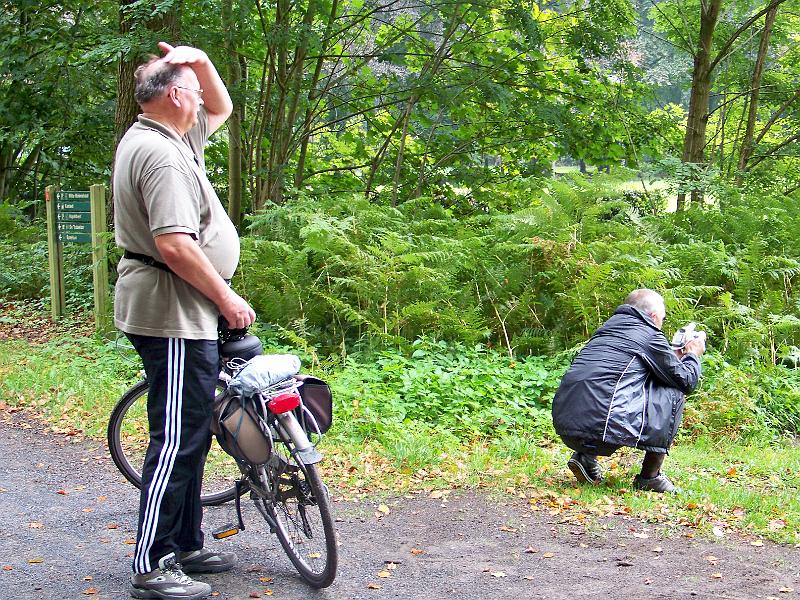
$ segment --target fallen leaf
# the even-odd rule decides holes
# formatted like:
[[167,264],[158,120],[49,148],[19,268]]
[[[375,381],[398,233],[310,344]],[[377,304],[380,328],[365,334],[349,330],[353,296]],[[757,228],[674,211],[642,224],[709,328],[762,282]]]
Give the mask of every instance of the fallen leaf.
[[711,575],[711,577],[716,579],[720,579],[722,578],[722,574],[720,573],[715,573]]
[[501,571],[494,571],[496,572],[491,572],[491,574],[493,577],[500,578],[506,577],[506,573]]
[[781,519],[774,519],[769,522],[768,527],[769,531],[776,531],[781,529],[785,527],[786,525],[785,521]]
[[86,576],[82,579],[85,581],[92,581],[93,579],[93,577],[91,576]]
[[663,552],[663,548],[659,546],[657,546],[652,549],[652,552],[660,553]]
[[764,544],[762,540],[757,540],[750,543],[751,546],[762,547],[764,546]]
[[13,568],[11,565],[4,565],[2,568],[2,570],[6,571],[10,571],[14,569]]
[[308,554],[308,557],[313,559],[317,559],[321,557],[321,553],[317,552],[313,553]]
[[213,591],[211,594],[212,597],[216,597],[220,595],[220,592],[216,591]]
[[419,555],[424,553],[424,550],[417,548],[411,548],[410,553],[413,555]]
[[507,532],[515,533],[519,531],[515,528],[504,525],[500,527],[500,531]]
[[111,530],[120,528],[118,527],[120,526],[116,523],[109,523],[106,527]]
[[94,512],[95,509],[91,507],[88,507],[81,510],[83,511],[81,512],[88,513]]
[[272,596],[273,595],[273,591],[270,589],[265,589],[264,591],[264,595],[268,596]]
[[735,477],[737,474],[737,469],[734,467],[732,467],[728,469],[726,473],[729,477]]
[[542,555],[543,558],[551,558],[555,556],[556,555],[552,552],[547,552]]
[[98,590],[94,587],[90,587],[83,591],[82,594],[87,596],[97,594]]
[[378,590],[376,589],[380,589],[383,587],[379,584],[375,583],[369,583],[367,586],[368,589],[373,589]]
[[651,585],[653,581],[652,579],[645,579],[644,582],[645,585]]
[[44,562],[45,561],[41,558],[32,558],[34,559],[29,559],[28,562],[30,564],[39,564]]
[[522,577],[525,580],[529,580],[531,581],[535,579],[533,576],[527,575]]
[[131,538],[124,540],[124,544],[130,545],[134,545],[136,544],[136,540],[132,538]]
[[378,572],[377,575],[380,578],[387,578],[391,576],[391,573],[387,570],[382,570]]
[[532,546],[527,546],[529,547],[525,548],[524,553],[535,553],[539,551]]
[[107,500],[107,496],[99,496],[98,498],[97,496],[97,501],[100,502],[104,502]]
[[390,513],[390,509],[386,504],[382,504],[378,506],[378,511],[381,513],[385,514],[389,514]]
[[61,489],[56,492],[56,493],[60,495],[68,495],[68,493],[66,490],[62,489]]
[[39,522],[33,522],[29,523],[28,527],[32,529],[41,529],[44,527],[43,523]]
[[634,537],[643,539],[647,539],[650,537],[649,534],[642,532],[635,532],[633,535]]
[[270,577],[260,577],[259,580],[260,582],[265,583],[272,582],[274,578]]
[[258,592],[257,592],[254,591],[249,593],[249,597],[252,598],[261,598],[261,594]]
[[713,534],[717,537],[723,537],[726,535],[725,534],[721,527],[715,525],[712,529]]
[[780,593],[790,593],[794,592],[794,588],[788,587],[781,587],[779,590]]

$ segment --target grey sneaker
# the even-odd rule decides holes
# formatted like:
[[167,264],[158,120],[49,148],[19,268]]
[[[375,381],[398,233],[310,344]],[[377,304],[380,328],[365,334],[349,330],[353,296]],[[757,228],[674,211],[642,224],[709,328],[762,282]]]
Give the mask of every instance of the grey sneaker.
[[641,490],[658,492],[659,493],[677,493],[679,490],[673,484],[665,474],[659,473],[656,477],[650,478],[645,478],[641,476],[641,474],[635,476],[633,483],[633,487]]
[[597,484],[602,480],[603,474],[602,468],[596,459],[588,455],[575,451],[567,463],[569,468],[579,482]]
[[182,572],[180,564],[176,561],[174,552],[158,560],[158,568],[146,574],[135,574],[131,576],[131,585],[130,594],[135,598],[169,600],[198,600],[211,594],[212,590],[211,586],[206,583],[193,580]]
[[180,553],[180,562],[182,569],[185,573],[217,573],[229,570],[233,567],[236,561],[236,555],[232,553],[217,552],[204,548],[200,550]]

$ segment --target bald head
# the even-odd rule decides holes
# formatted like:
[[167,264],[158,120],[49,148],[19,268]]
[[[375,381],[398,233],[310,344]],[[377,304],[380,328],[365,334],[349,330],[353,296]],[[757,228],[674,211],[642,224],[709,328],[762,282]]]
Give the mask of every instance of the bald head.
[[137,103],[142,106],[164,95],[168,88],[179,81],[183,71],[187,67],[178,64],[166,63],[156,56],[152,56],[147,62],[139,66],[134,73],[135,83],[134,97]]
[[653,290],[644,288],[635,290],[629,294],[625,300],[625,304],[631,305],[643,312],[652,316],[656,326],[660,329],[663,323],[665,316],[665,305],[663,297]]

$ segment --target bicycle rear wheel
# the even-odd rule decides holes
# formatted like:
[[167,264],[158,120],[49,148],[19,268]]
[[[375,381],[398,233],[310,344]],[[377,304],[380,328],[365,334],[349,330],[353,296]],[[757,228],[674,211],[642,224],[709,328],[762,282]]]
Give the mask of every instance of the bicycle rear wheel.
[[316,465],[303,465],[288,448],[280,449],[283,444],[278,441],[275,452],[267,465],[258,468],[258,476],[262,481],[260,487],[274,490],[274,495],[270,498],[254,495],[255,501],[275,523],[275,532],[287,555],[302,577],[315,588],[329,587],[335,579],[338,561],[337,543],[328,490],[322,481]]
[[[147,397],[149,386],[147,381],[143,380],[137,383],[122,396],[113,410],[109,422],[107,436],[109,450],[115,464],[121,472],[137,489],[141,489],[141,472],[149,440],[149,429],[147,417]],[[202,487],[201,501],[205,506],[222,504],[235,498],[236,490],[232,481],[241,475],[234,459],[222,450],[214,437],[206,462]],[[225,388],[225,382],[220,380],[217,385],[217,392],[221,393]]]

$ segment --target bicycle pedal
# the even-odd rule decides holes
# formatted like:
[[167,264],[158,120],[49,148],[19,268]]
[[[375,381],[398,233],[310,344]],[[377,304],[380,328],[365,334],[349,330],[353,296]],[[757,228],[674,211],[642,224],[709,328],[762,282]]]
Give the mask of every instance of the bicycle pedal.
[[234,524],[230,524],[218,528],[213,531],[212,535],[214,539],[224,539],[232,536],[238,534],[240,530],[238,526]]

